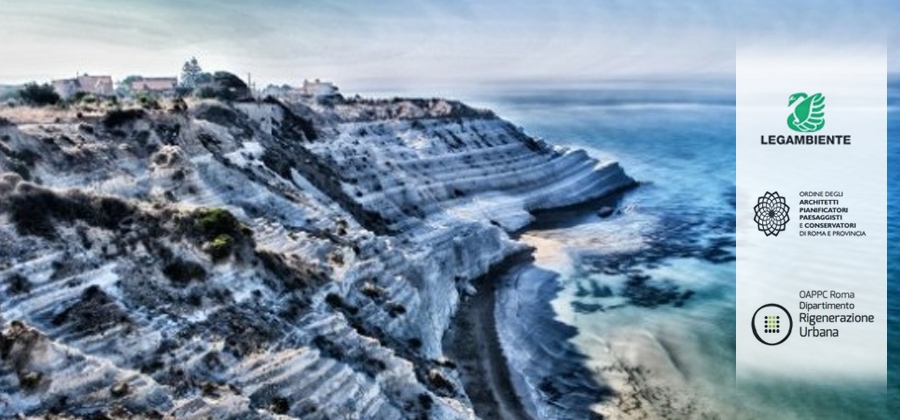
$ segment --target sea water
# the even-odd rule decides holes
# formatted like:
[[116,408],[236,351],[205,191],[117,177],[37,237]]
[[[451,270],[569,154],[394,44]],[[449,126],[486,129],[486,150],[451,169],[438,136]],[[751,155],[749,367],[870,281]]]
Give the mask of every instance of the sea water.
[[[734,375],[735,349],[735,265],[734,261],[735,187],[735,115],[733,82],[717,82],[613,83],[554,89],[521,87],[494,91],[473,99],[536,136],[554,143],[584,148],[601,160],[616,160],[642,185],[609,203],[618,210],[606,219],[580,209],[546,214],[520,238],[538,247],[538,259],[532,266],[521,268],[498,292],[497,322],[514,324],[524,305],[550,305],[547,322],[572,327],[573,333],[562,337],[532,333],[542,321],[530,320],[531,332],[499,324],[501,338],[516,339],[518,348],[506,347],[512,370],[519,372],[517,391],[524,396],[577,394],[579,382],[558,380],[546,366],[563,366],[555,357],[569,357],[570,351],[529,351],[522,347],[553,348],[546,340],[562,339],[571,343],[579,355],[577,363],[596,380],[596,384],[613,392],[584,392],[596,400],[590,408],[613,418],[830,419],[896,419],[881,395],[873,395],[842,384],[764,383],[736,388]],[[889,239],[890,330],[891,354],[900,351],[897,297],[900,280],[900,223],[896,216],[900,207],[900,141],[891,141],[889,148]],[[583,407],[558,407],[578,403],[562,399],[542,410],[530,407],[542,415],[562,417]],[[889,119],[891,139],[900,135],[900,115],[892,108]],[[546,288],[523,289],[523,279],[549,283]],[[890,358],[891,384],[897,384],[898,358]],[[892,93],[891,105],[900,100]]]

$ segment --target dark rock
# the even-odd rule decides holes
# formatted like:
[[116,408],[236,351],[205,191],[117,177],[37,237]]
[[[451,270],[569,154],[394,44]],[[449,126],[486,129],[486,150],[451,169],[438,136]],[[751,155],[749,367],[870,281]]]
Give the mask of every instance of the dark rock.
[[140,109],[129,109],[125,110],[111,110],[104,116],[103,123],[105,127],[109,129],[114,128],[135,120],[142,118],[146,115],[144,111]]
[[52,318],[52,325],[57,326],[70,325],[78,331],[83,333],[94,334],[100,333],[119,325],[132,323],[128,316],[100,287],[94,285],[85,289],[78,301]]
[[631,275],[626,282],[623,296],[627,297],[630,303],[637,306],[653,308],[663,305],[675,302],[681,294],[678,291],[676,286],[670,282],[654,284],[649,283],[650,277],[645,275]]
[[374,284],[367,282],[362,287],[361,291],[364,295],[377,302],[382,300],[385,293],[384,289]]
[[213,335],[224,338],[223,353],[229,353],[236,357],[244,357],[252,353],[256,353],[268,348],[276,338],[281,337],[284,333],[284,324],[261,308],[251,304],[246,305],[226,306],[212,313],[205,321],[193,325],[181,333],[179,338],[187,339],[192,337]]
[[275,397],[272,401],[270,408],[271,411],[276,414],[283,415],[287,414],[290,409],[290,404],[286,397]]
[[608,206],[604,206],[597,212],[598,216],[602,218],[606,218],[614,214],[614,210],[612,207]]
[[687,290],[678,297],[674,304],[675,307],[682,307],[688,299],[694,295],[696,293],[692,290]]
[[163,274],[175,283],[183,286],[194,280],[204,280],[206,277],[206,270],[198,263],[177,258],[163,268]]
[[31,284],[28,279],[19,273],[15,273],[8,277],[6,281],[7,285],[7,293],[11,295],[16,295],[29,293],[31,290]]
[[128,394],[130,389],[127,382],[122,382],[115,385],[110,389],[110,393],[116,398],[120,398]]
[[402,305],[391,302],[387,307],[389,316],[395,318],[406,313],[406,308]]
[[595,313],[596,312],[601,311],[605,312],[603,305],[599,304],[582,303],[582,302],[575,301],[571,303],[571,305],[574,311],[578,313],[585,314]]
[[35,390],[41,382],[43,378],[43,374],[39,372],[29,371],[19,373],[18,377],[20,385],[23,390],[30,391]]
[[423,344],[420,338],[411,338],[407,340],[407,344],[412,348],[415,349],[419,349],[421,348]]
[[433,400],[431,396],[426,393],[423,393],[419,394],[418,399],[419,403],[424,411],[428,411],[432,408],[433,404]]
[[592,291],[591,295],[596,298],[602,298],[609,297],[613,296],[613,292],[609,286],[605,285],[601,285],[595,282],[592,282]]
[[440,371],[434,369],[428,372],[428,379],[429,383],[437,389],[451,395],[455,394],[456,390],[452,382],[445,377]]
[[552,378],[544,378],[539,385],[538,389],[547,399],[549,401],[553,402],[559,400],[563,395],[561,391],[557,389]]
[[583,287],[581,283],[577,283],[576,286],[577,289],[575,293],[575,296],[581,298],[589,296],[591,294],[589,290],[584,287]]

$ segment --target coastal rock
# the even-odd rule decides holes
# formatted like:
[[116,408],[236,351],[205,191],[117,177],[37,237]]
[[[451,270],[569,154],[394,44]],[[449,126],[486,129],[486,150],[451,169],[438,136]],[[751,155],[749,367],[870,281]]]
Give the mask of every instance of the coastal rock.
[[0,341],[0,417],[57,413],[79,417],[100,413],[114,418],[118,408],[142,417],[170,416],[179,418],[236,417],[473,419],[475,414],[451,362],[443,364],[441,341],[463,293],[471,292],[471,281],[508,257],[527,248],[507,234],[530,223],[532,211],[579,203],[627,188],[634,183],[615,162],[598,162],[582,151],[562,150],[534,140],[490,112],[443,100],[351,101],[329,103],[189,101],[184,112],[156,110],[70,118],[61,110],[49,120],[12,118],[0,130],[0,283],[0,320],[6,323]]
[[612,215],[615,211],[612,207],[608,206],[604,206],[596,213],[602,218],[606,218]]

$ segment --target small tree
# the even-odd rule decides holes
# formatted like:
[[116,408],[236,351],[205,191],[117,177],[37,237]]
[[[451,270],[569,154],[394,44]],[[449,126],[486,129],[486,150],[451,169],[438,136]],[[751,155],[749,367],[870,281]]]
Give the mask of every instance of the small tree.
[[200,83],[194,91],[195,96],[202,98],[216,98],[225,101],[247,100],[252,97],[252,93],[244,81],[237,76],[231,73],[222,71],[219,71],[211,75],[203,73],[210,76],[209,82]]
[[197,57],[192,57],[189,61],[185,62],[182,68],[181,84],[183,87],[192,88],[196,87],[201,81],[203,71],[196,58]]
[[61,99],[54,89],[52,85],[46,84],[39,85],[33,81],[32,83],[26,84],[19,93],[20,98],[24,103],[35,106],[56,105]]
[[133,93],[132,88],[133,83],[138,81],[143,80],[143,77],[138,75],[129,75],[117,84],[117,93],[122,96],[128,96]]

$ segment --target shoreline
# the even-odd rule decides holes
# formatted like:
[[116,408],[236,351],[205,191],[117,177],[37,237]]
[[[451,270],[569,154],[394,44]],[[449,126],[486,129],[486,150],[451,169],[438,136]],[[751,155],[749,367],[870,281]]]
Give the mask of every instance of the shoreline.
[[533,249],[513,254],[494,266],[484,275],[473,281],[476,293],[461,302],[451,323],[451,327],[444,333],[443,344],[444,351],[457,365],[460,379],[471,402],[476,415],[480,418],[494,420],[534,420],[526,411],[512,384],[512,379],[499,338],[495,317],[497,278],[515,265],[533,261]]
[[[485,274],[471,281],[477,292],[461,301],[448,329],[444,334],[442,345],[445,355],[455,362],[461,382],[477,416],[487,420],[536,420],[525,408],[525,403],[516,392],[506,356],[503,351],[496,320],[497,296],[500,278],[517,266],[530,263],[556,270],[570,258],[562,250],[562,244],[550,239],[526,233],[537,227],[562,227],[580,224],[585,215],[593,214],[604,205],[618,208],[623,195],[641,185],[634,181],[602,196],[578,203],[534,212],[535,220],[519,230],[509,233],[512,239],[528,245],[529,249],[512,254],[494,266]],[[565,218],[566,223],[558,223]]]

